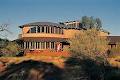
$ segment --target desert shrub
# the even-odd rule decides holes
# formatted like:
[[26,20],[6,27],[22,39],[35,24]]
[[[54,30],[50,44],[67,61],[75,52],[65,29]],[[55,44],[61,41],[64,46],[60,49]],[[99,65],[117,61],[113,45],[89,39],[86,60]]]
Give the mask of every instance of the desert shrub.
[[96,59],[101,60],[103,61],[106,60],[107,54],[106,54],[108,49],[108,45],[109,41],[108,41],[107,37],[99,36],[100,33],[101,32],[95,29],[87,29],[89,30],[85,30],[80,33],[75,34],[75,36],[71,39],[70,40],[71,45],[70,50],[72,56],[79,58],[85,58],[83,59],[88,58],[89,58],[93,60],[98,60]]
[[[70,61],[69,65],[68,63],[65,64],[67,64],[66,68],[68,69],[66,72],[71,73],[68,75],[73,76],[73,78],[77,78],[76,77],[80,80],[82,79],[87,80],[102,80],[102,79],[104,75],[104,63],[107,63],[107,55],[108,45],[109,41],[108,41],[107,37],[99,36],[100,32],[99,30],[93,29],[86,29],[88,30],[84,30],[79,33],[75,34],[75,36],[74,37],[70,39],[70,50],[69,48],[71,55],[71,57],[75,57]],[[69,67],[73,67],[73,68],[69,70],[69,68]],[[75,67],[78,66],[77,68]],[[76,62],[73,62],[74,61]],[[74,64],[71,64],[72,63]]]
[[18,44],[14,42],[9,42],[5,47],[1,49],[1,52],[2,56],[16,56],[17,53],[20,52],[20,48]]
[[63,51],[69,51],[70,46],[69,48],[69,46],[65,46],[63,49]]

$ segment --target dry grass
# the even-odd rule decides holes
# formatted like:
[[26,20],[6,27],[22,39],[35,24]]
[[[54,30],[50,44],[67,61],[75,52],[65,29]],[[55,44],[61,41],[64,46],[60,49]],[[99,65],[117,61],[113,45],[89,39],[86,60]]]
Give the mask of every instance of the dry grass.
[[[55,55],[57,54],[55,53],[54,52],[51,56],[50,54],[52,53],[44,54],[46,53],[39,54],[35,53],[37,54],[33,53],[35,54],[31,54],[21,57],[2,57],[0,58],[0,62],[2,62],[6,65],[4,66],[8,66],[12,64],[18,64],[24,61],[32,60],[35,61],[40,61],[50,63],[52,63],[57,66],[61,68],[65,67],[64,66],[65,57],[64,57],[60,54]],[[62,56],[57,56],[60,55]]]
[[111,66],[120,68],[120,61],[119,63],[120,59],[120,56],[117,56],[113,58],[108,58],[108,62],[109,62]]

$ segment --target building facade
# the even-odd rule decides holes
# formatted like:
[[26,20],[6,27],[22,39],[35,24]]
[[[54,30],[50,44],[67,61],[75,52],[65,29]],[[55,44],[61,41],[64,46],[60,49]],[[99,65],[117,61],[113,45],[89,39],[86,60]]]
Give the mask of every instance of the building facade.
[[[38,22],[30,23],[19,26],[22,30],[22,32],[23,33],[19,34],[19,40],[20,38],[23,42],[22,44],[21,42],[21,47],[25,50],[56,50],[54,51],[64,50],[67,46],[68,48],[70,44],[66,41],[69,39],[73,37],[74,35],[75,34],[82,31],[82,29],[80,25],[81,25],[80,22],[74,21],[72,22],[65,22],[64,24],[60,24],[49,22]],[[103,36],[107,36],[108,34],[109,33],[101,32],[100,35]]]

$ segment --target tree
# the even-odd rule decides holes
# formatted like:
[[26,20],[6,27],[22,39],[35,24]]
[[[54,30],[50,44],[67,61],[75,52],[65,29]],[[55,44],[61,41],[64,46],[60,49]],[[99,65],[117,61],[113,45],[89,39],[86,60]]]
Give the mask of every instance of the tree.
[[101,20],[98,18],[94,18],[92,15],[91,17],[83,16],[82,19],[82,27],[86,29],[96,28],[96,29],[100,30],[102,26]]
[[86,16],[83,16],[82,19],[82,24],[83,26],[82,27],[86,29],[86,28],[90,28],[90,18]]
[[[3,24],[1,25],[0,26],[0,32],[5,32],[5,31],[11,34],[13,33],[9,30],[8,25],[10,24]],[[0,34],[0,36],[5,37],[7,36],[5,35]]]
[[96,30],[96,28],[91,28],[93,29],[88,29],[76,34],[75,35],[74,37],[70,39],[70,43],[71,45],[70,49],[71,55],[75,57],[81,58],[85,57],[83,58],[89,58],[93,60],[97,60],[98,58],[104,60],[106,59],[107,55],[106,53],[108,49],[108,45],[109,41],[108,41],[107,37],[105,37],[99,36],[100,31]]
[[96,18],[96,22],[97,26],[96,25],[97,29],[100,29],[102,27],[102,23],[100,19],[101,18]]

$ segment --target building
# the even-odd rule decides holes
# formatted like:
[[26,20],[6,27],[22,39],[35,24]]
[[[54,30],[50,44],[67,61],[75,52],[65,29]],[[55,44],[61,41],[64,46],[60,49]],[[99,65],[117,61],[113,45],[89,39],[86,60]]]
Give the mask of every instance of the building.
[[82,26],[81,22],[79,21],[68,21],[70,22],[66,22],[60,23],[66,25],[67,28],[70,29],[68,28],[73,29],[83,29]]
[[110,42],[109,41],[110,48],[114,48],[115,47],[120,46],[120,36],[108,36],[108,38]]
[[[30,50],[56,50],[54,51],[64,50],[64,49],[69,47],[70,44],[66,41],[69,39],[73,37],[74,35],[75,34],[79,32],[82,32],[83,27],[82,29],[80,22],[76,21],[71,21],[73,22],[65,22],[64,24],[60,24],[49,22],[38,22],[30,23],[19,26],[22,30],[22,32],[19,36],[19,37],[23,42],[22,44],[21,42],[21,47],[25,50],[23,51]],[[108,33],[101,31],[100,34],[102,36],[108,36]]]

